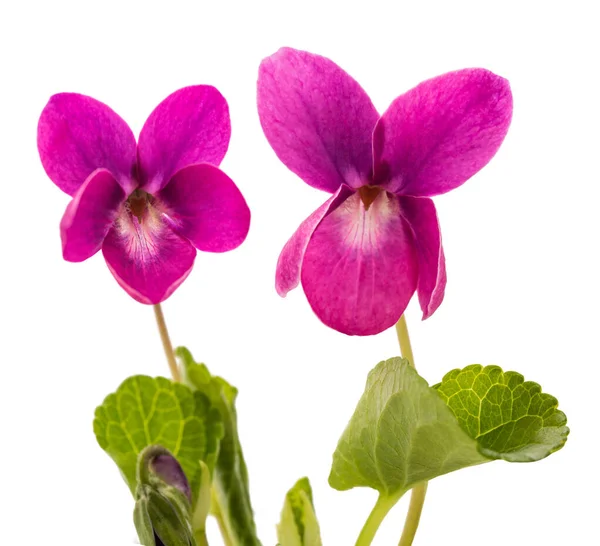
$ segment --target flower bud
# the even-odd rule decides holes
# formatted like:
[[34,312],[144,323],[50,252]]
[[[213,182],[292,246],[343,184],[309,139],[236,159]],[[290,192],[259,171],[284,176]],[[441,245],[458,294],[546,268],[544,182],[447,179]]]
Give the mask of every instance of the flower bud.
[[176,458],[171,455],[165,454],[158,455],[151,460],[150,467],[153,472],[168,485],[175,487],[181,491],[191,503],[191,490],[188,481],[182,468]]
[[138,458],[136,501],[134,512],[134,521],[140,542],[144,546],[195,546],[195,542],[190,521],[191,497],[189,484],[181,467],[176,459],[165,449],[159,446],[150,446],[141,452]]

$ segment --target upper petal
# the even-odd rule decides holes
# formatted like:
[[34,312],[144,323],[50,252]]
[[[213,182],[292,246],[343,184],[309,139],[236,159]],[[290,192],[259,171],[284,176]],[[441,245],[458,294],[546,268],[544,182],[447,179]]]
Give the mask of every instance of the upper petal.
[[372,172],[372,133],[379,116],[367,94],[352,77],[330,60],[320,56],[288,48],[282,48],[278,52],[262,61],[259,71],[258,86],[258,110],[263,131],[280,160],[291,170],[313,187],[333,193],[343,182],[352,187],[358,187],[368,182]]
[[147,192],[154,193],[163,188],[177,171],[192,164],[204,162],[219,165],[224,157],[229,144],[231,130],[228,106],[226,100],[216,88],[208,85],[198,85],[183,88],[171,94],[156,107],[143,126],[139,139],[138,151],[141,185]]
[[465,69],[443,75],[424,82],[394,100],[377,124],[374,135],[376,181],[385,185],[390,191],[413,196],[429,196],[444,193],[461,185],[489,162],[499,148],[507,132],[512,117],[512,97],[508,81],[484,69]]
[[131,215],[127,210],[123,208],[114,226],[109,230],[102,247],[103,254],[110,270],[119,284],[137,301],[147,304],[156,304],[167,299],[191,272],[196,254],[196,250],[188,240],[174,232],[165,220],[164,215],[159,209],[150,208],[140,222],[137,217]]
[[420,305],[423,312],[423,319],[427,318],[433,314],[443,301],[446,282],[445,260],[438,218],[433,201],[428,198],[418,198],[403,196],[399,197],[401,213],[410,225],[413,231],[419,269],[417,289]]
[[125,121],[106,105],[90,97],[72,93],[63,93],[52,96],[39,118],[37,141],[42,164],[47,174],[57,186],[68,194],[73,195],[94,171],[101,168],[109,170],[125,190],[130,192],[134,185],[133,176],[136,160],[136,144],[134,135]]
[[100,169],[93,172],[75,194],[73,200],[69,203],[61,221],[60,227],[64,259],[73,262],[83,261],[95,254],[101,248],[103,240],[117,217],[120,208],[126,197],[125,192],[110,172],[104,169]]
[[306,249],[314,231],[322,220],[329,212],[333,210],[353,193],[347,186],[343,185],[320,207],[315,211],[305,220],[302,223],[285,245],[279,257],[276,270],[276,289],[279,295],[283,297],[291,290],[295,288],[300,282],[300,275],[302,263]]
[[225,173],[215,166],[205,163],[187,167],[176,173],[164,189],[157,195],[169,211],[169,215],[173,221],[173,227],[182,235],[188,239],[200,250],[214,252],[224,252],[238,247],[246,238],[250,223],[250,211],[243,196],[235,184]]
[[398,197],[382,191],[366,211],[357,192],[323,219],[314,232],[305,252],[301,275],[303,287],[311,307],[325,324],[343,333],[354,335],[369,335],[378,333],[395,324],[403,313],[416,288],[418,268],[412,233],[408,225],[400,214]]

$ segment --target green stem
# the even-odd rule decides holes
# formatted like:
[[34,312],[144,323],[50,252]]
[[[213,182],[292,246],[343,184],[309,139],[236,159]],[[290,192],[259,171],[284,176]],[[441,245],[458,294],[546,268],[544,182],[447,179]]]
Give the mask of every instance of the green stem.
[[369,546],[372,542],[379,527],[385,517],[394,505],[396,504],[400,497],[398,496],[391,497],[380,494],[375,505],[363,527],[357,540],[355,546]]
[[414,358],[408,331],[406,320],[404,315],[402,315],[396,325],[396,330],[398,341],[400,346],[401,356],[409,361],[409,364],[413,367],[415,367]]
[[196,542],[196,546],[209,546],[209,545],[206,534],[204,530],[200,531],[195,531],[194,536]]
[[[399,546],[411,546],[417,531],[425,499],[427,488],[427,482],[424,482],[414,487],[411,492],[411,498],[408,512],[405,521],[404,527],[399,544]],[[402,357],[408,360],[410,365],[414,368],[415,364],[405,316],[403,314],[396,325],[396,330]]]
[[181,382],[181,377],[167,328],[162,308],[160,304],[153,305],[155,316],[159,331],[164,350],[168,363],[172,377],[175,382]]
[[216,520],[225,545],[226,546],[235,546],[234,540],[231,537],[228,529],[224,519],[222,513],[218,499],[214,488],[211,488],[211,514],[214,516]]
[[410,503],[401,538],[398,546],[411,546],[417,531],[422,511],[428,484],[425,482],[414,487],[412,491]]

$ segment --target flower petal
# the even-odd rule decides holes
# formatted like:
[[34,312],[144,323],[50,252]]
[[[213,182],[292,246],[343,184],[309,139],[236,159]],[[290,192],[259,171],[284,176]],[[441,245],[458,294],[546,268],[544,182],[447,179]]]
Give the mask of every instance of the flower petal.
[[374,132],[375,180],[395,193],[414,196],[430,196],[444,193],[458,187],[487,164],[498,150],[507,132],[512,117],[512,97],[508,81],[484,69],[465,69],[440,76],[424,82],[396,99],[380,119]]
[[136,144],[134,135],[124,120],[106,105],[90,97],[72,93],[63,93],[52,96],[42,113],[38,125],[38,148],[42,164],[47,174],[58,187],[69,195],[73,195],[94,171],[101,168],[109,170],[128,193],[134,188],[133,176],[136,160]]
[[123,209],[113,228],[109,231],[102,247],[103,255],[110,270],[122,288],[137,301],[147,304],[156,304],[167,299],[191,272],[196,254],[196,250],[188,240],[175,233],[166,222],[162,213],[155,209],[150,210],[141,221]]
[[73,262],[79,262],[87,259],[100,250],[103,241],[118,215],[120,207],[126,198],[125,192],[110,172],[104,169],[99,169],[91,174],[75,194],[73,199],[69,204],[61,221],[60,227],[64,259]]
[[283,297],[291,290],[296,288],[300,281],[302,263],[307,246],[315,230],[323,218],[349,197],[354,192],[344,185],[339,187],[335,194],[331,196],[328,200],[305,220],[302,223],[285,245],[279,257],[276,270],[276,289],[279,295]]
[[343,333],[354,335],[369,335],[378,333],[393,325],[400,318],[416,289],[418,268],[413,238],[410,228],[400,214],[398,198],[386,192],[381,192],[366,211],[357,192],[323,219],[313,234],[305,253],[301,274],[302,284],[308,300],[314,311],[325,324]]
[[150,193],[154,193],[163,188],[177,171],[189,165],[204,162],[219,165],[224,157],[229,144],[231,130],[228,106],[226,100],[216,88],[206,85],[197,85],[183,88],[171,94],[156,107],[143,126],[139,139],[138,153],[140,169],[141,187]]
[[372,133],[379,116],[367,94],[353,78],[330,60],[320,56],[288,48],[282,48],[278,52],[262,61],[259,71],[258,86],[258,110],[263,130],[270,144],[281,161],[308,184],[316,188],[333,193],[342,183],[356,188],[368,183],[372,172]]
[[215,166],[205,163],[186,167],[175,174],[168,184],[157,196],[170,212],[176,231],[188,239],[200,250],[214,252],[225,252],[238,247],[246,238],[250,223],[250,211],[243,196],[235,184],[225,173]]
[[426,198],[416,198],[403,196],[399,198],[402,215],[410,225],[413,231],[418,260],[419,272],[417,288],[418,296],[424,319],[432,315],[443,301],[446,282],[445,258],[442,245],[441,234],[437,215],[433,200]]

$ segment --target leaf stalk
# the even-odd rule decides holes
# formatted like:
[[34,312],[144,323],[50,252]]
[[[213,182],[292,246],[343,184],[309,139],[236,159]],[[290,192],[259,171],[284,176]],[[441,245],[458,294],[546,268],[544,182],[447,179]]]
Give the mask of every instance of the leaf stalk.
[[375,505],[363,527],[356,542],[355,546],[370,546],[380,525],[390,510],[398,501],[402,495],[396,496],[389,496],[382,494],[380,494]]

